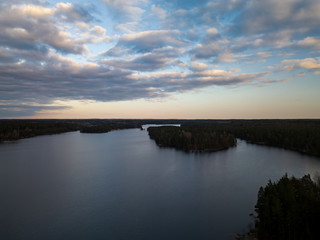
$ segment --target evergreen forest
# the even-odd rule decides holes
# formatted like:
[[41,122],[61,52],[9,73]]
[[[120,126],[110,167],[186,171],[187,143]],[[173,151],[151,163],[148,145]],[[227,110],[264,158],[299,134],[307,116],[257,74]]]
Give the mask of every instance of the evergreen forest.
[[320,234],[320,230],[319,226],[320,222],[320,179],[313,181],[309,175],[306,175],[299,179],[294,177],[289,178],[286,174],[277,182],[269,182],[266,187],[261,187],[258,193],[258,199],[255,208],[256,215],[254,216],[255,220],[254,227],[247,233],[242,235],[238,235],[236,239],[283,240],[314,240],[319,239]]

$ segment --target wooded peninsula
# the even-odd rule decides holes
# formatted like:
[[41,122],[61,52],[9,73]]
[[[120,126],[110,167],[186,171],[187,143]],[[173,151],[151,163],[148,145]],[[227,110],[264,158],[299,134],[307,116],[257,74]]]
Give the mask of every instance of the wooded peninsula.
[[208,128],[190,127],[163,126],[161,127],[149,127],[148,131],[150,138],[155,140],[156,144],[161,147],[171,147],[189,152],[213,152],[227,149],[230,147],[236,146],[237,141],[233,134],[228,133],[222,130],[223,131]]

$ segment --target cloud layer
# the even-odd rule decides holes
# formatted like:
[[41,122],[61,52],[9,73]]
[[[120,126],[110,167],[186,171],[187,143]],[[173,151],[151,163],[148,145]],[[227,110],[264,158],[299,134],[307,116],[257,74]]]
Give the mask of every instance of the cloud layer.
[[287,73],[300,77],[320,74],[319,54],[320,50],[320,3],[316,0],[286,0],[282,1],[268,0],[263,1],[253,0],[200,1],[114,0],[93,1],[89,4],[61,2],[53,3],[37,0],[31,1],[5,0],[0,3],[0,117],[22,116],[28,113],[35,114],[43,109],[54,110],[67,107],[49,105],[56,100],[79,100],[116,101],[140,99],[162,98],[175,94],[211,87],[223,86],[228,87],[237,87],[245,85],[258,86],[279,82],[290,77],[282,74]]

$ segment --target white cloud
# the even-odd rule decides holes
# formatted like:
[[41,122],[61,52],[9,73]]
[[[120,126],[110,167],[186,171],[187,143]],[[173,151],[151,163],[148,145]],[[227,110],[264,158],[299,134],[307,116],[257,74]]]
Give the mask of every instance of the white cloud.
[[104,36],[106,33],[106,29],[101,27],[102,26],[94,26],[91,31],[92,33],[98,36]]
[[216,61],[219,62],[228,63],[235,62],[234,57],[235,59],[235,55],[229,52],[223,52],[225,53],[221,53],[218,57]]
[[115,16],[120,15],[120,19],[116,19],[120,21],[122,17],[124,20],[131,19],[139,19],[141,16],[145,11],[142,7],[144,5],[149,1],[147,0],[102,0],[107,6],[112,14],[115,14]]
[[316,49],[320,50],[320,38],[314,37],[308,37],[304,38],[304,39],[297,42],[297,46],[306,47],[316,48]]
[[167,16],[167,11],[160,7],[161,6],[155,5],[154,4],[151,6],[150,15],[153,16],[154,16],[162,20],[166,18]]
[[194,62],[196,61],[192,62],[191,61],[190,66],[191,70],[196,71],[203,71],[207,69],[208,67],[208,65],[204,63],[198,62]]
[[220,53],[225,51],[227,46],[229,43],[229,41],[225,39],[221,40],[219,40],[208,42],[201,44],[197,44],[193,49],[191,52],[192,53],[192,57],[198,59],[208,59],[213,57],[217,57]]
[[128,22],[121,24],[116,24],[114,27],[115,30],[119,32],[131,33],[135,33],[138,29],[138,25],[140,24],[136,21],[132,21],[134,22]]
[[106,36],[106,30],[100,26],[93,26],[90,22],[93,18],[88,11],[79,6],[69,3],[59,3],[51,8],[38,5],[26,4],[21,5],[5,6],[0,9],[0,44],[9,48],[27,49],[52,48],[60,52],[78,54],[84,54],[88,52],[87,43],[110,41],[110,37]]
[[119,41],[115,47],[109,50],[109,53],[118,52],[123,52],[123,48],[129,49],[136,52],[149,52],[155,49],[162,48],[168,46],[183,47],[188,45],[189,43],[185,41],[180,39],[181,32],[177,30],[153,30],[151,31],[147,31],[135,33],[126,34],[122,35]]
[[42,18],[53,15],[55,14],[57,10],[40,6],[34,5],[21,5],[17,6],[13,6],[13,10],[15,8],[17,8],[18,11],[21,11],[21,14],[31,17],[40,18]]
[[258,32],[275,31],[287,29],[293,29],[297,30],[302,29],[308,30],[311,29],[318,28],[318,23],[320,20],[320,2],[317,0],[285,0],[281,1],[275,0],[266,0],[262,1],[251,1],[246,4],[244,9],[240,15],[236,19],[242,31],[254,33]]
[[219,34],[219,31],[215,28],[208,28],[206,31],[207,35],[214,35],[212,36]]
[[305,69],[316,72],[316,70],[320,70],[320,57],[316,57],[318,58],[311,58],[299,59],[295,59],[283,60],[279,65],[283,71],[292,71],[298,69]]

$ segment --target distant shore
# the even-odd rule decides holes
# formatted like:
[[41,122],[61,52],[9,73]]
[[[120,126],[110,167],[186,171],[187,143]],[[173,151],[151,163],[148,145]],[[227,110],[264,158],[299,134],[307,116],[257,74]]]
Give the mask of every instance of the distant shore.
[[[282,148],[306,154],[320,157],[320,120],[316,119],[296,120],[190,120],[168,119],[127,119],[87,119],[55,120],[50,119],[46,120],[0,120],[0,142],[10,141],[42,135],[55,134],[74,131],[79,131],[82,133],[106,133],[110,131],[117,130],[135,128],[142,129],[142,125],[153,124],[179,124],[182,128],[162,127],[160,132],[154,128],[149,133],[150,138],[155,140],[159,146],[173,147],[179,149],[187,151],[217,151],[235,146],[236,138],[242,139],[250,143]],[[174,135],[169,137],[169,133]]]

